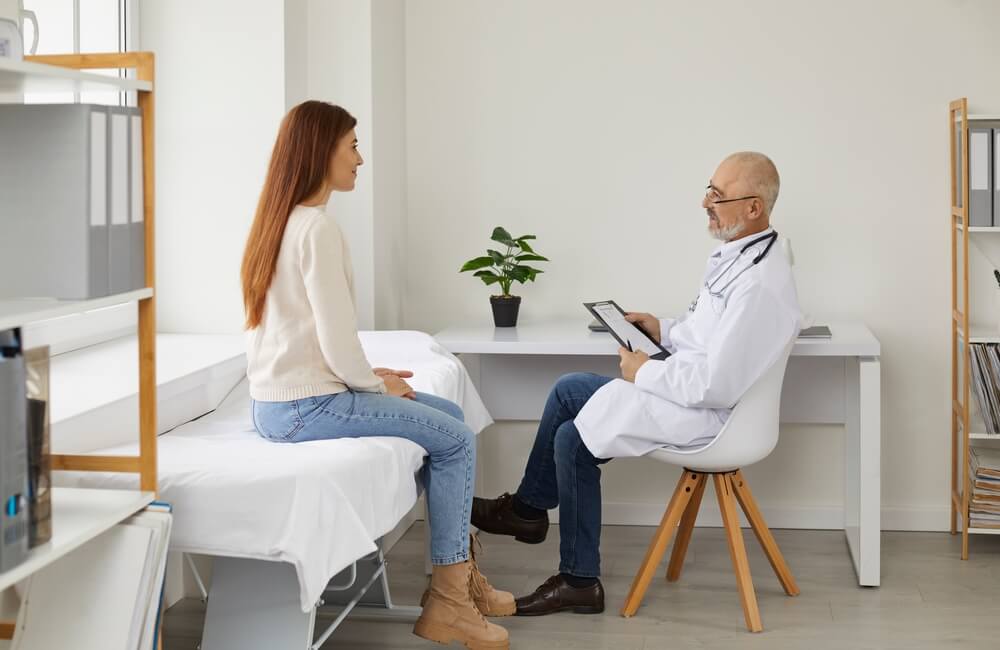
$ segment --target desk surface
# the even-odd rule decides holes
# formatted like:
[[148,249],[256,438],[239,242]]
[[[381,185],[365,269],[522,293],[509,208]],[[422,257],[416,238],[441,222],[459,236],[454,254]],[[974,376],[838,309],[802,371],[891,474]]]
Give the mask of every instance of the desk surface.
[[[483,354],[576,355],[616,355],[619,346],[609,333],[588,331],[586,319],[564,320],[521,324],[513,328],[497,328],[490,325],[480,325],[447,328],[435,334],[437,341],[452,353]],[[880,356],[880,343],[863,322],[836,322],[816,322],[829,325],[833,337],[829,339],[799,339],[792,351],[792,356]]]

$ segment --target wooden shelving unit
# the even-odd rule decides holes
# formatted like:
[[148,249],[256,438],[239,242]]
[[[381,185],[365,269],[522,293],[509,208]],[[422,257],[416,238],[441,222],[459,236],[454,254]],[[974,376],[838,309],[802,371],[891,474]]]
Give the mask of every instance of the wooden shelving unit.
[[[51,541],[32,550],[24,563],[0,575],[0,590],[5,588],[67,554],[143,508],[155,498],[157,487],[156,393],[154,173],[154,55],[148,52],[28,56],[21,63],[0,59],[0,96],[27,93],[135,92],[142,119],[144,216],[145,226],[145,289],[91,300],[69,301],[29,299],[0,301],[0,329],[19,327],[32,322],[130,302],[137,302],[138,314],[139,386],[139,454],[134,456],[52,455],[52,470],[132,472],[140,475],[140,490],[107,490],[54,488],[52,492],[53,516],[53,536]],[[97,69],[106,70],[135,70],[135,80],[89,72]],[[0,639],[10,639],[13,632],[13,624],[0,621]]]
[[[972,322],[972,305],[970,301],[969,242],[972,234],[984,238],[983,242],[998,242],[993,236],[1000,233],[1000,226],[968,226],[968,207],[970,198],[969,159],[969,122],[1000,122],[1000,114],[969,114],[967,97],[949,103],[950,165],[952,287],[951,320],[952,342],[952,388],[951,411],[952,430],[951,483],[951,534],[962,534],[961,559],[968,559],[969,534],[1000,534],[1000,529],[969,527],[969,508],[972,490],[972,478],[969,465],[969,451],[973,441],[1000,441],[1000,435],[989,434],[981,415],[970,403],[971,375],[971,352],[968,344],[985,343],[1000,343],[1000,327],[982,325]],[[961,175],[956,173],[956,162],[960,162]]]

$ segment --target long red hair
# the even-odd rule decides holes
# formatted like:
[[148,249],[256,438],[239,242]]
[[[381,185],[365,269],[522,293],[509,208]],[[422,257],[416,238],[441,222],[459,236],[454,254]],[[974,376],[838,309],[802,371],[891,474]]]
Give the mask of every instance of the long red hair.
[[296,205],[319,192],[323,187],[333,155],[339,142],[356,124],[356,119],[341,107],[324,102],[310,100],[293,107],[282,121],[273,150],[266,177],[246,245],[241,268],[241,279],[247,329],[253,329],[261,323],[267,292],[271,285],[282,240],[289,216]]

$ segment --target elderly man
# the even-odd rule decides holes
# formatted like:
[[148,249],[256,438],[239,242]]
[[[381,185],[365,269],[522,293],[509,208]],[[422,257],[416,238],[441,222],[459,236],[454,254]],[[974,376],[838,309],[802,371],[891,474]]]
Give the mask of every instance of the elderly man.
[[511,535],[524,543],[541,543],[549,527],[547,509],[560,508],[560,570],[529,595],[517,599],[517,614],[531,616],[569,610],[579,613],[601,613],[604,608],[604,590],[599,580],[601,515],[600,465],[615,457],[640,456],[662,446],[688,447],[705,445],[719,433],[736,403],[776,360],[799,331],[801,316],[789,261],[781,254],[771,253],[777,234],[769,224],[779,188],[779,175],[772,161],[761,153],[743,152],[729,155],[714,172],[703,201],[710,235],[725,242],[710,255],[700,292],[683,318],[662,320],[645,313],[628,313],[627,320],[638,324],[672,354],[663,361],[651,360],[645,353],[620,349],[621,380],[581,372],[561,377],[550,392],[520,486],[514,495],[505,494],[495,499],[474,499],[471,523],[487,533]]

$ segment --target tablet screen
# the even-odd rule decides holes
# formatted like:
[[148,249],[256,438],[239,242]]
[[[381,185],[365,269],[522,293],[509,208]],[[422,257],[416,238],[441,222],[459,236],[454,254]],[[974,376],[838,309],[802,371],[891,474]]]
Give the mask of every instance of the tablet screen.
[[626,342],[631,344],[633,351],[642,351],[651,356],[663,354],[663,349],[656,345],[648,335],[626,320],[624,315],[612,301],[593,303],[592,308],[618,337]]

